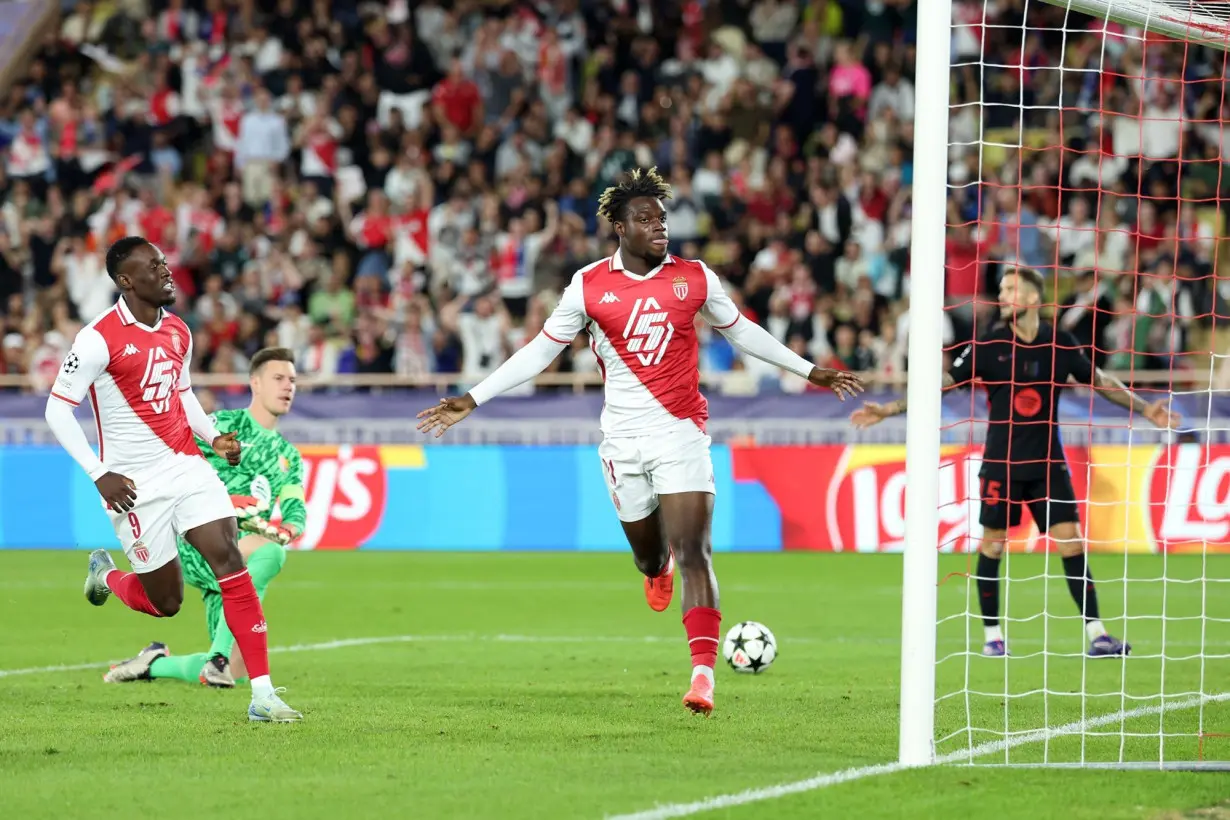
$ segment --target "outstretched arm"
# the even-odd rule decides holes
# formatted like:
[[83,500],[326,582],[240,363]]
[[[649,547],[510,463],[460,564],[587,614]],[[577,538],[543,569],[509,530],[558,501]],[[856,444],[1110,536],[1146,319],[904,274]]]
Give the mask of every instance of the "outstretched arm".
[[1108,400],[1117,405],[1142,415],[1159,428],[1170,429],[1178,427],[1181,422],[1181,417],[1167,408],[1167,400],[1161,399],[1152,403],[1147,402],[1115,377],[1094,366],[1073,336],[1065,331],[1061,331],[1056,334],[1059,353],[1056,358],[1066,370],[1068,379],[1072,379],[1079,384],[1090,385]]
[[745,318],[726,292],[720,280],[714,272],[702,263],[706,274],[708,295],[701,312],[702,318],[730,341],[732,345],[744,353],[805,378],[814,385],[831,388],[843,402],[848,394],[851,398],[863,390],[861,379],[855,374],[844,371],[817,367],[785,346],[763,327]]
[[[908,405],[907,397],[903,396],[886,404],[880,404],[873,402],[865,402],[863,406],[850,415],[851,421],[856,427],[863,428],[872,426],[887,418],[905,413]],[[942,379],[942,389],[946,389],[956,384],[956,380],[950,373],[944,372]]]
[[1152,403],[1146,401],[1115,377],[1106,373],[1099,368],[1094,368],[1093,387],[1108,401],[1142,415],[1157,427],[1165,429],[1173,429],[1178,427],[1182,420],[1179,414],[1168,409],[1166,399],[1160,399]]
[[559,303],[545,323],[542,332],[516,352],[492,373],[462,397],[444,397],[438,404],[419,413],[417,429],[425,433],[434,432],[436,437],[442,436],[447,429],[463,420],[480,405],[541,374],[583,328],[586,320],[581,276],[578,272],[562,295]]
[[[872,426],[887,418],[905,413],[908,405],[908,398],[903,395],[902,397],[883,405],[868,401],[851,415],[851,421],[858,429]],[[953,362],[951,368],[942,374],[942,390],[960,384],[968,383],[975,375],[973,344],[965,346]]]

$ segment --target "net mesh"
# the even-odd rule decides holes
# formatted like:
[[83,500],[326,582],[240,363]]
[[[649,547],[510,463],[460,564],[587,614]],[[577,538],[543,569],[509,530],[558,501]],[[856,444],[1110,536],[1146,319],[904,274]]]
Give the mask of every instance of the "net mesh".
[[[1023,0],[954,0],[945,303],[959,337],[972,340],[975,361],[1000,308],[995,295],[1004,269],[1021,264],[1044,273],[1043,319],[1066,332],[1095,364],[1184,417],[1180,430],[1165,432],[1089,388],[1066,388],[1058,410],[1065,454],[1077,497],[1102,624],[1133,647],[1128,658],[1091,658],[1085,619],[1069,590],[1058,545],[1039,533],[1028,511],[1010,531],[1000,573],[1000,623],[1011,657],[984,657],[985,631],[975,573],[981,537],[979,471],[987,410],[983,389],[944,395],[944,469],[957,472],[957,496],[941,501],[941,551],[965,554],[941,560],[937,638],[936,754],[941,760],[1022,765],[1187,765],[1230,760],[1230,466],[1230,282],[1226,273],[1224,193],[1230,193],[1227,93],[1230,2],[1126,2],[1047,5]],[[946,352],[948,364],[965,342]]]

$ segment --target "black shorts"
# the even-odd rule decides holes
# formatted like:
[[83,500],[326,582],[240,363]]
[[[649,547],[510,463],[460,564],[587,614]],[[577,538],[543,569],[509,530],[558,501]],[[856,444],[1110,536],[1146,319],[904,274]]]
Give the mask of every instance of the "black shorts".
[[984,529],[1005,530],[1020,524],[1022,509],[1027,505],[1040,533],[1046,533],[1055,524],[1080,522],[1079,510],[1074,489],[1067,466],[1061,463],[1050,466],[1049,475],[1009,480],[1008,472],[988,471],[980,474],[981,507],[979,521]]

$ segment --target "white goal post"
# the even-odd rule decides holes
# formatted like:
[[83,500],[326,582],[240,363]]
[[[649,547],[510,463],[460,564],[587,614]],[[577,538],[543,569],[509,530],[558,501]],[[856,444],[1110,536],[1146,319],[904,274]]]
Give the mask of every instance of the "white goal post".
[[[1099,504],[1125,520],[1114,537],[1103,536],[1089,563],[1108,627],[1112,620],[1137,646],[1131,657],[1091,660],[1074,648],[1084,625],[1065,587],[1064,571],[1035,533],[1027,555],[1004,553],[1000,612],[1009,644],[1020,633],[1022,650],[1006,658],[981,657],[983,628],[968,571],[946,573],[944,505],[952,506],[937,478],[950,441],[942,410],[945,262],[950,197],[956,189],[982,184],[984,152],[1026,152],[1026,120],[1083,109],[1063,97],[1064,72],[1089,71],[1063,63],[1040,66],[1059,73],[1059,96],[1021,104],[1016,145],[988,135],[980,118],[975,142],[960,143],[978,155],[977,170],[967,179],[950,181],[950,119],[961,106],[973,106],[981,119],[987,106],[985,82],[977,99],[952,102],[954,6],[964,0],[919,0],[916,53],[906,457],[906,532],[903,567],[899,761],[905,767],[949,763],[1103,768],[1230,769],[1230,553],[1230,539],[1216,528],[1174,527],[1142,545],[1128,520],[1189,521],[1170,507],[1176,493],[1186,492],[1194,516],[1230,516],[1230,467],[1205,482],[1222,444],[1230,466],[1230,426],[1212,408],[1230,406],[1230,392],[1217,388],[1230,370],[1230,351],[1217,347],[1230,299],[1230,279],[1218,278],[1217,250],[1230,238],[1219,197],[1212,253],[1210,334],[1213,347],[1200,362],[1208,382],[1182,383],[1171,370],[1171,406],[1184,412],[1186,438],[1151,430],[1136,416],[1123,420],[1122,441],[1115,449],[1088,444],[1087,480],[1103,465],[1123,473],[1136,496],[1082,496],[1083,511]],[[1230,51],[1230,0],[1044,0],[1063,11],[1062,40],[1113,36],[1096,29],[1096,20],[1118,23],[1113,37],[1150,48],[1150,35],[1163,35],[1190,45],[1194,54],[1208,47]],[[1073,263],[1056,250],[1050,264],[1037,266],[1050,281],[1067,283],[1077,268],[1098,268]],[[966,480],[957,502],[976,523],[979,503],[977,480]],[[1093,234],[1103,236],[1098,209],[1105,194],[1100,178],[1077,196],[1095,202]],[[1013,69],[1010,55],[983,52],[974,71]],[[1230,150],[1230,89],[1222,88],[1222,151]],[[1127,155],[1141,177],[1152,163],[1142,133],[1136,152]],[[963,547],[947,544],[948,552],[977,551],[972,522]],[[1096,67],[1122,78],[1132,69],[1107,62]],[[1142,274],[1122,267],[1106,277],[1110,283]],[[1144,315],[1135,301],[1125,312],[1133,323]],[[1023,61],[1028,31],[1016,26]],[[1095,413],[1106,399],[1090,397],[1084,404]],[[1230,181],[1230,156],[1221,154],[1222,172]],[[1111,60],[1106,48],[1093,48],[1094,59]],[[1142,69],[1141,88],[1159,78]],[[1067,151],[1063,126],[1054,151]],[[1142,183],[1129,197],[1150,199]],[[940,679],[949,663],[955,684]],[[1175,194],[1175,221],[1185,198]],[[1230,69],[1217,62],[1219,77],[1230,77]],[[1101,123],[1120,115],[1103,108]],[[1172,336],[1178,320],[1172,311],[1168,319]],[[1059,287],[1044,303],[1056,306]],[[1183,89],[1186,77],[1168,80]],[[984,8],[1000,0],[976,0]],[[953,575],[966,578],[941,586]],[[1057,197],[1073,190],[1059,185]]]

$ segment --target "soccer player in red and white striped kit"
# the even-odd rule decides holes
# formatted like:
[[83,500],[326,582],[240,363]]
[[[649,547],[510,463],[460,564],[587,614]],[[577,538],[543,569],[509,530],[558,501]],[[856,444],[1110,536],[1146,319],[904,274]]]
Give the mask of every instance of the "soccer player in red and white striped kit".
[[[221,436],[191,390],[192,336],[184,321],[164,309],[174,301],[174,285],[163,253],[142,237],[121,238],[106,253],[106,269],[122,294],[116,304],[80,331],[57,376],[46,410],[46,419],[58,441],[95,482],[133,572],[119,571],[105,549],[91,553],[84,595],[91,604],[101,605],[113,594],[132,610],[156,617],[175,616],[183,601],[183,581],[175,539],[181,533],[209,564],[218,579],[225,620],[246,663],[253,688],[248,719],[263,722],[297,722],[303,715],[283,703],[269,676],[267,629],[261,604],[238,547],[234,507],[226,488],[196,446],[194,432],[232,465],[240,462],[241,446],[233,433]],[[96,456],[72,411],[89,395],[100,438]]]
[[619,239],[619,251],[576,272],[541,333],[462,398],[447,398],[419,415],[419,429],[439,435],[490,399],[538,375],[582,331],[587,332],[604,377],[603,441],[599,448],[602,473],[644,582],[649,607],[662,612],[671,602],[676,561],[683,576],[682,610],[693,666],[691,685],[682,703],[693,712],[708,715],[714,707],[714,671],[720,632],[718,589],[711,559],[710,532],[715,489],[709,437],[706,433],[707,403],[699,388],[697,314],[741,351],[834,390],[844,398],[863,389],[857,375],[818,368],[789,350],[758,324],[743,317],[714,272],[703,261],[678,259],[668,253],[667,215],[662,201],[671,196],[671,188],[654,170],[637,170],[601,195],[598,214],[609,221]]

